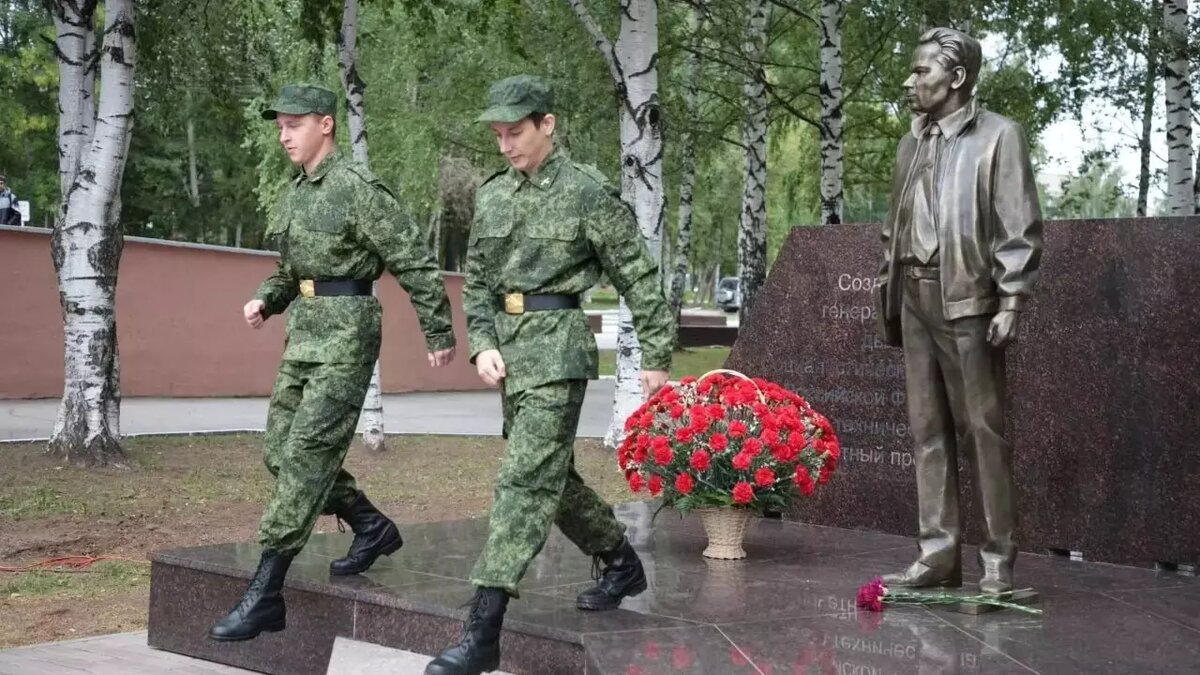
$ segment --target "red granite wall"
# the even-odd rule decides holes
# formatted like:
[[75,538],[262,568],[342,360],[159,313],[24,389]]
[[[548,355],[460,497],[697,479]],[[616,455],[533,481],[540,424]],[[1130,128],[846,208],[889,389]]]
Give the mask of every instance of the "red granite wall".
[[[276,256],[220,247],[183,246],[159,241],[127,238],[119,274],[117,299],[122,391],[125,396],[241,396],[269,394],[283,346],[283,317],[272,318],[257,332],[245,326],[240,309],[275,266]],[[61,396],[63,345],[62,322],[47,230],[30,228],[0,228],[0,398],[39,398]],[[381,356],[382,386],[388,392],[463,390],[484,387],[462,353],[466,349],[465,322],[461,307],[462,276],[448,273],[444,277],[451,301],[461,356],[451,366],[435,371],[427,366],[423,338],[406,294],[389,274],[380,281],[379,294],[384,307],[384,345]]]

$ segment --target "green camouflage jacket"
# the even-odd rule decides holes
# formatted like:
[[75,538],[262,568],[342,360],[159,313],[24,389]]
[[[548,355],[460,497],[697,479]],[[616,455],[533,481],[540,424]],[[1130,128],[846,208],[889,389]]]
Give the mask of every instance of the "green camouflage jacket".
[[643,352],[642,367],[649,370],[669,370],[671,359],[673,320],[661,288],[656,264],[650,256],[637,227],[634,214],[596,169],[572,162],[563,150],[557,148],[531,177],[511,168],[488,179],[477,192],[475,217],[469,238],[464,296],[472,361],[482,350],[499,349],[507,370],[505,389],[509,394],[545,383],[567,379],[594,379],[598,376],[596,342],[582,310],[538,311],[512,315],[504,313],[503,294],[511,292],[530,294],[581,294],[597,283],[602,270],[626,299]]
[[266,232],[281,253],[278,270],[261,285],[256,296],[266,304],[265,317],[281,313],[291,305],[287,325],[286,360],[332,363],[375,361],[381,342],[381,305],[374,296],[298,297],[300,279],[378,279],[386,267],[409,294],[431,352],[455,346],[450,306],[438,266],[432,257],[416,224],[403,212],[390,192],[365,168],[334,151],[310,174],[301,173],[292,183],[282,199],[279,218]]

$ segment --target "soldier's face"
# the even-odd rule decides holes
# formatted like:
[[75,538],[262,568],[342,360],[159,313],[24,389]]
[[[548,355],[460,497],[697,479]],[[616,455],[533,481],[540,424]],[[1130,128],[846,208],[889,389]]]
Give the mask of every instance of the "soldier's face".
[[495,122],[490,125],[496,137],[500,150],[515,169],[528,173],[535,170],[549,154],[553,146],[552,138],[555,125],[554,115],[546,115],[542,120],[540,125],[535,125],[531,117],[515,123],[507,123]]
[[278,113],[276,123],[279,130],[279,141],[294,164],[307,166],[321,151],[327,135],[332,135],[333,119],[328,116],[320,116],[313,114],[297,115]]
[[938,60],[941,53],[940,47],[934,43],[928,43],[920,46],[914,54],[911,73],[904,85],[912,110],[920,114],[928,114],[935,119],[939,119],[953,111],[953,107],[957,102],[952,95],[954,91],[961,88],[965,82],[966,72],[961,66],[949,70]]

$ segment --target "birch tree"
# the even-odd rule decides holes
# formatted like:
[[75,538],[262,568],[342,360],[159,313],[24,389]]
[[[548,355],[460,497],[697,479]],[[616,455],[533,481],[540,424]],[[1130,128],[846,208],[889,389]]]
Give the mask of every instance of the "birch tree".
[[[671,279],[670,302],[678,326],[680,322],[686,280],[688,271],[692,237],[693,197],[696,174],[696,128],[699,105],[699,87],[701,75],[701,62],[698,49],[687,52],[684,83],[685,125],[681,140],[682,167],[680,181],[678,213],[678,228],[674,270]],[[698,37],[704,17],[705,0],[698,0],[692,7],[688,25],[690,33]]]
[[[369,165],[364,96],[366,85],[359,75],[357,69],[358,0],[344,0],[342,19],[337,41],[340,78],[346,95],[348,123],[353,159],[365,166]],[[361,416],[364,443],[370,451],[386,451],[380,378],[380,365],[377,357],[372,376],[364,401]]]
[[1166,96],[1168,162],[1167,166],[1168,192],[1167,206],[1169,215],[1190,215],[1196,212],[1196,198],[1193,177],[1192,119],[1192,95],[1190,81],[1188,53],[1188,0],[1163,0],[1164,22],[1163,27],[1167,42],[1168,60],[1164,69]]
[[[658,4],[656,0],[619,0],[620,21],[619,34],[615,46],[607,37],[585,5],[583,0],[566,0],[604,58],[612,77],[619,109],[622,177],[622,196],[635,212],[639,228],[654,260],[661,260],[663,222],[665,218],[663,167],[662,119],[658,92]],[[640,378],[641,350],[632,322],[632,314],[622,297],[619,308],[615,399],[612,418],[604,442],[612,448],[623,439],[625,419],[640,405],[642,398]]]
[[[133,0],[106,0],[102,46],[96,50],[95,15],[97,0],[46,0],[44,4],[53,17],[56,32],[55,49],[60,75],[59,167],[62,203],[51,241],[51,255],[57,273],[64,324],[64,394],[47,452],[76,465],[127,465],[119,439],[120,393],[115,300],[118,267],[123,243],[119,222],[120,208],[119,192],[129,145],[133,114],[136,38]],[[94,97],[97,62],[101,70],[98,108]]]
[[743,326],[766,275],[766,209],[768,98],[764,59],[766,48],[769,7],[767,0],[747,0],[747,26],[743,47],[743,55],[748,67],[744,76],[743,93],[745,105],[745,117],[743,125],[743,144],[745,149],[744,184],[738,241],[738,255],[741,296],[739,319]]
[[821,176],[821,223],[827,225],[843,223],[844,188],[843,97],[843,70],[842,29],[846,14],[846,3],[842,0],[822,0],[820,25],[820,57],[821,69],[819,90],[821,102],[820,134]]

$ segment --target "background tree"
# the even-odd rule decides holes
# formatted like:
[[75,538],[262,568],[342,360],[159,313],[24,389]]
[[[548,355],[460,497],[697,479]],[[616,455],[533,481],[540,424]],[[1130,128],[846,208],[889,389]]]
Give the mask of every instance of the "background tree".
[[[122,248],[120,187],[133,122],[136,51],[135,13],[131,0],[106,0],[104,29],[98,50],[94,22],[97,2],[46,1],[56,27],[55,51],[60,69],[59,173],[62,190],[62,210],[56,221],[50,250],[58,278],[64,325],[65,348],[64,393],[48,451],[77,465],[124,465],[127,461],[119,442],[120,388],[115,306],[117,273]],[[101,68],[99,101],[94,98],[97,62]]]

